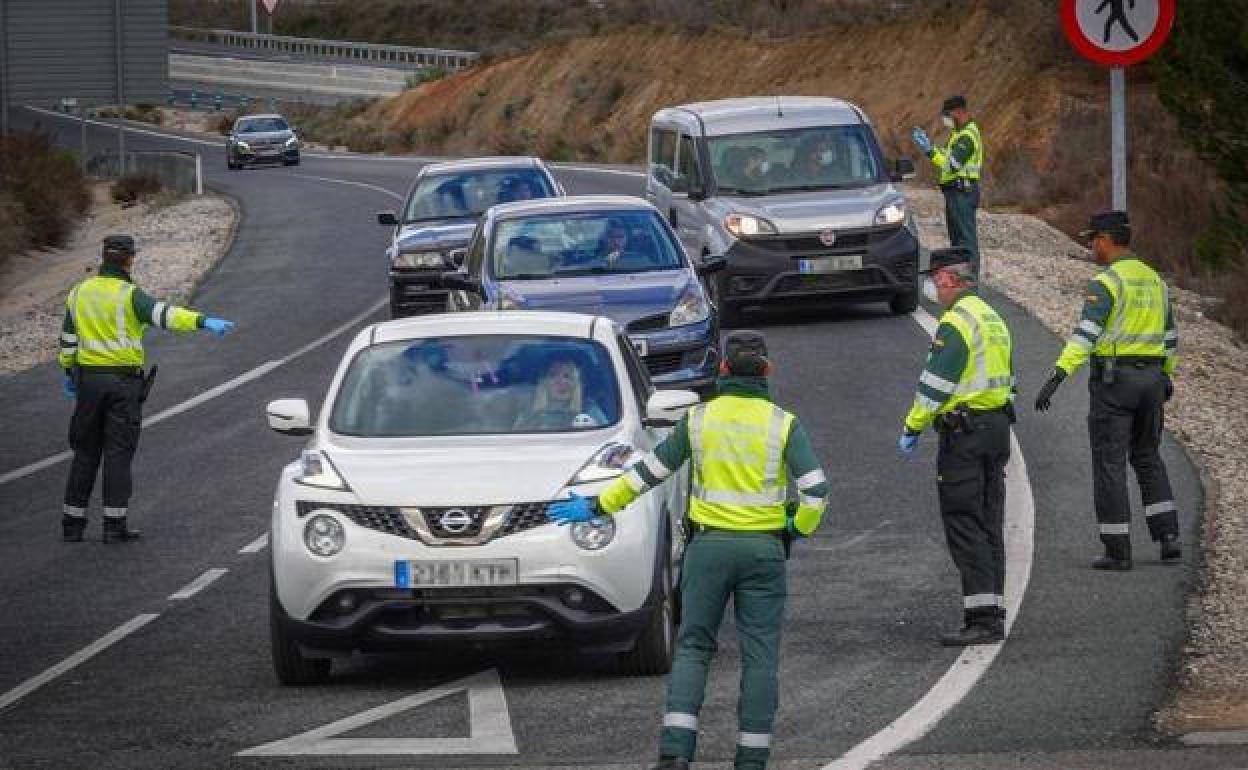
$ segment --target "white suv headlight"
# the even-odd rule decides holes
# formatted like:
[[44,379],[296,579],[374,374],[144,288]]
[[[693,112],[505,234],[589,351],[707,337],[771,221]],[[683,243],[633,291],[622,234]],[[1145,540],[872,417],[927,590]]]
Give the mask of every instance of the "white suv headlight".
[[348,486],[336,470],[326,454],[316,450],[306,450],[301,454],[299,470],[293,481],[303,485],[338,490],[349,490]]
[[616,533],[616,525],[612,516],[601,516],[587,521],[574,523],[570,529],[570,535],[574,543],[582,549],[591,551],[603,549],[612,542]]
[[314,514],[305,525],[304,534],[305,545],[310,552],[320,557],[331,557],[342,551],[345,545],[346,534],[342,524],[335,518],[326,514]]
[[634,448],[628,444],[616,443],[612,442],[605,445],[576,473],[569,483],[569,486],[591,483],[609,480],[618,477],[624,473],[635,454]]
[[745,237],[763,234],[773,234],[777,233],[775,226],[767,220],[753,215],[732,213],[726,216],[724,220],[724,227],[735,237]]
[[398,253],[392,260],[392,264],[396,267],[422,269],[438,269],[448,267],[441,251],[412,251]]
[[901,223],[905,218],[906,212],[905,201],[902,199],[897,199],[890,202],[878,210],[875,216],[874,223],[877,225],[892,225]]
[[703,293],[697,285],[691,284],[684,291],[670,314],[669,321],[670,326],[675,327],[698,323],[707,319],[710,314],[710,307]]

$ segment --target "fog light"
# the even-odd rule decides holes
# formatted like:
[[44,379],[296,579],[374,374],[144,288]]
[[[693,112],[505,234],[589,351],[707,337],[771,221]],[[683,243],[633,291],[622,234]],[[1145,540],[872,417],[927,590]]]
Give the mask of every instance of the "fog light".
[[356,595],[352,592],[345,592],[339,595],[336,604],[337,611],[341,614],[348,614],[355,610],[358,605],[358,601]]
[[305,526],[304,535],[305,545],[311,553],[324,557],[334,556],[342,550],[345,545],[345,530],[339,521],[330,515],[318,514],[311,517]]
[[585,594],[579,588],[570,588],[563,591],[561,598],[563,603],[567,606],[573,609],[580,609],[583,605],[585,601]]
[[604,516],[573,524],[570,530],[571,537],[576,545],[585,550],[598,550],[604,548],[612,542],[616,533],[616,525],[612,516]]

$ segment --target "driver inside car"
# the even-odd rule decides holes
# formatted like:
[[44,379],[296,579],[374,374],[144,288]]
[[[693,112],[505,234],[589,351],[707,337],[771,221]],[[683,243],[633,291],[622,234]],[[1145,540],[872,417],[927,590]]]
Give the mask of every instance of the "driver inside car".
[[566,430],[572,428],[588,428],[605,425],[607,421],[604,413],[593,401],[585,396],[583,378],[580,368],[576,362],[567,358],[557,358],[549,364],[536,385],[531,406],[518,416],[514,425],[515,429],[544,431],[551,430]]

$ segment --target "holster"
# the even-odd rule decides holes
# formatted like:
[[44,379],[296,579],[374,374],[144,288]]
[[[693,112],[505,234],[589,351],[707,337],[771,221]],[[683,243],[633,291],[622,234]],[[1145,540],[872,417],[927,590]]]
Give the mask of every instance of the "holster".
[[143,404],[147,399],[153,386],[158,370],[158,365],[153,365],[150,371],[143,378],[143,382],[139,400]]

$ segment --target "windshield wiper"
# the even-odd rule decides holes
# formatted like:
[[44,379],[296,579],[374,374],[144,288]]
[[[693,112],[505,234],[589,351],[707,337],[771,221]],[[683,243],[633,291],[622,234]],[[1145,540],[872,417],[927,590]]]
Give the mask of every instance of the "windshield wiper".
[[454,215],[449,215],[425,217],[406,219],[402,220],[402,224],[409,224],[443,220],[454,219],[463,219],[467,218],[474,219],[478,217],[478,214],[458,214]]
[[718,192],[737,195],[748,197],[758,197],[767,195],[771,191],[764,189],[744,189],[729,187],[720,187]]
[[518,273],[498,276],[498,280],[547,280],[557,277],[549,273]]
[[835,184],[817,184],[797,185],[772,188],[771,192],[775,193],[780,192],[809,191],[846,189],[862,186],[856,183],[837,183]]

